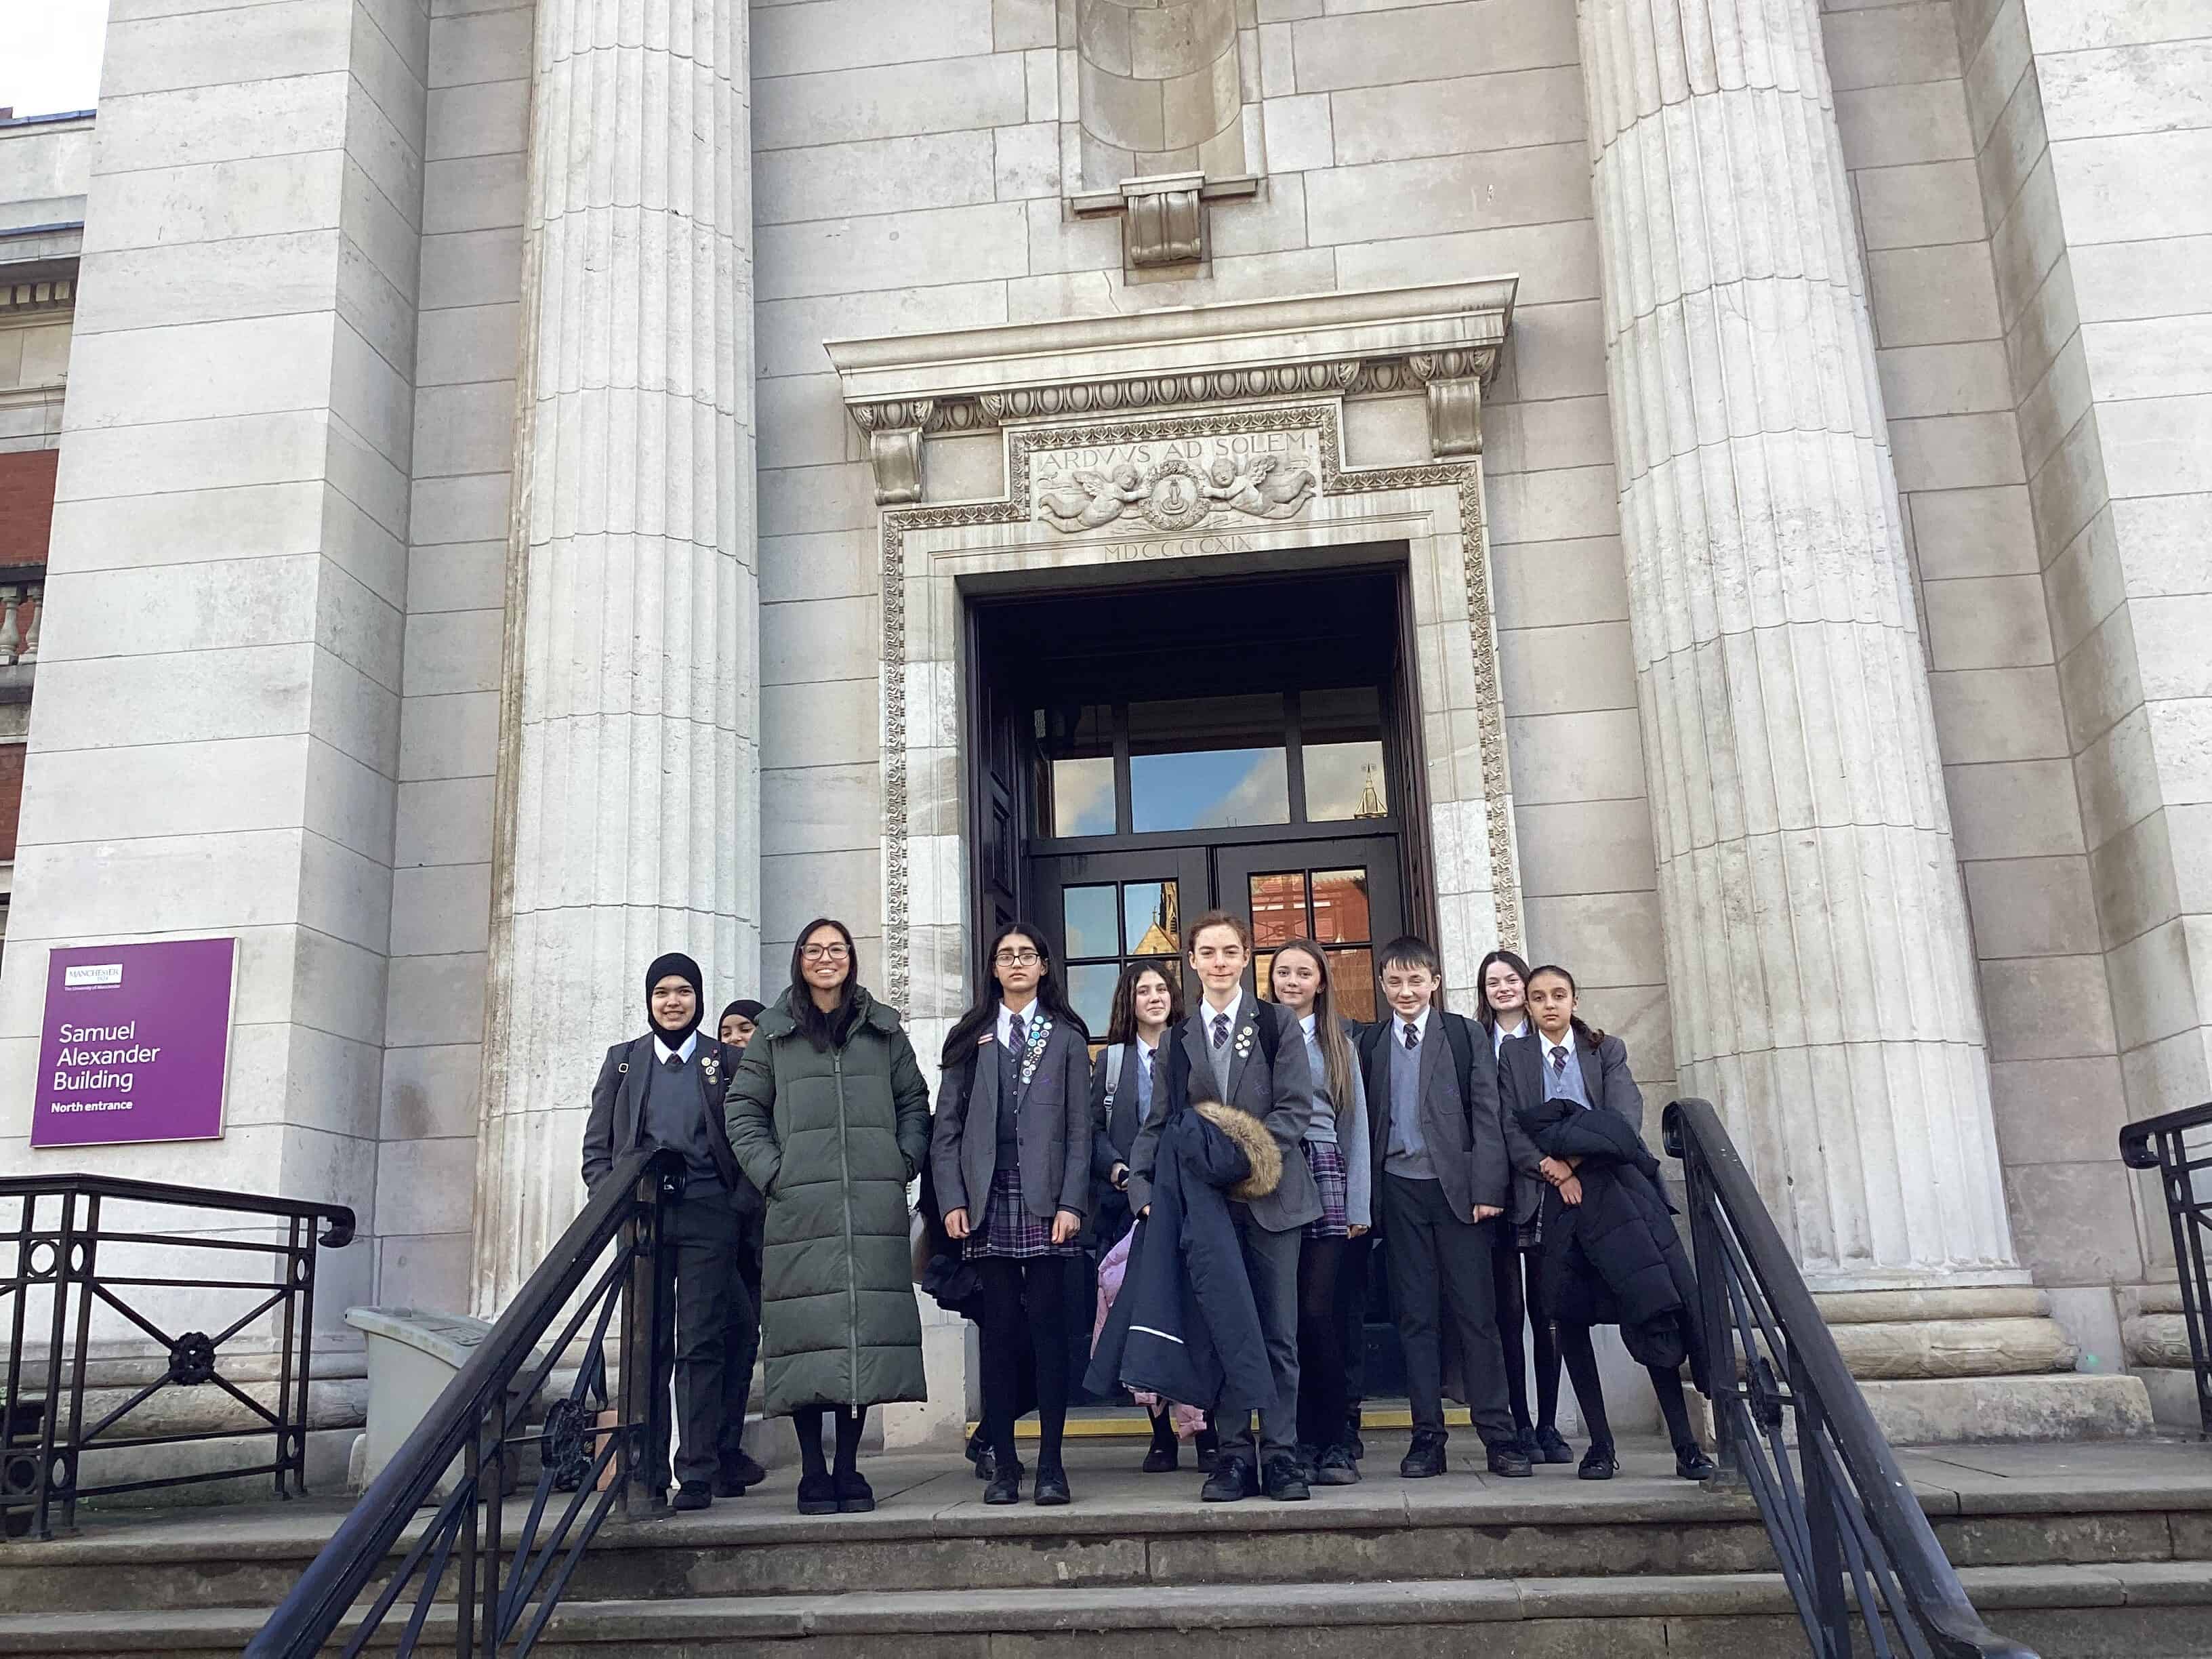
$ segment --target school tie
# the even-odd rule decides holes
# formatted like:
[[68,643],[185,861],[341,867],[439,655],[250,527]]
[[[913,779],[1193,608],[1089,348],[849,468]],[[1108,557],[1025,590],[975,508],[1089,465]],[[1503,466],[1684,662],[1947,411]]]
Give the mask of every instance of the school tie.
[[1551,1063],[1555,1074],[1563,1077],[1566,1066],[1567,1051],[1563,1045],[1553,1045],[1550,1049]]
[[1404,1047],[1410,1052],[1417,1049],[1420,1039],[1419,1026],[1408,1022],[1401,1022],[1401,1027]]
[[1026,1032],[1024,1021],[1020,1015],[1010,1016],[1009,1029],[1009,1045],[1012,1050],[1018,1054],[1023,1053],[1026,1044]]
[[1229,1035],[1229,1015],[1224,1012],[1219,1012],[1213,1017],[1212,1042],[1216,1049],[1226,1046]]
[[666,1068],[672,1072],[678,1072],[683,1069],[684,1062],[682,1055],[672,1052],[664,1062]]

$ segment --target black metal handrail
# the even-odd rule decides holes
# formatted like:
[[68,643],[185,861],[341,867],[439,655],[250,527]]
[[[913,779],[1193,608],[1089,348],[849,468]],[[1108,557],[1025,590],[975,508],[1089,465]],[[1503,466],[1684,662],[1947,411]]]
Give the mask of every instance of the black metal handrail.
[[2177,1277],[2196,1384],[2202,1434],[2212,1439],[2212,1334],[2207,1331],[2208,1316],[2212,1315],[2212,1278],[2208,1278],[2207,1241],[2212,1235],[2212,1133],[2206,1134],[2192,1150],[2185,1138],[2191,1130],[2212,1129],[2212,1102],[2127,1124],[2118,1133],[2122,1160],[2131,1169],[2159,1170],[2172,1238]]
[[[1662,1118],[1666,1151],[1684,1163],[1722,1468],[1750,1486],[1816,1659],[1849,1659],[1864,1645],[1879,1659],[2035,1659],[2031,1650],[1990,1632],[1976,1613],[1814,1302],[1810,1292],[1712,1104],[1693,1097],[1671,1102]],[[1795,1460],[1784,1425],[1794,1414]]]
[[[279,1498],[305,1489],[315,1280],[319,1248],[343,1248],[354,1238],[355,1212],[343,1205],[71,1172],[0,1178],[0,1206],[15,1201],[15,1226],[0,1233],[0,1247],[13,1244],[12,1270],[0,1279],[0,1304],[8,1307],[8,1348],[0,1422],[0,1531],[46,1540],[74,1528],[78,1498],[270,1474]],[[275,1441],[269,1462],[198,1472],[85,1484],[81,1478],[85,1453],[264,1436]],[[87,1424],[86,1392],[94,1307],[124,1319],[167,1355],[164,1371]],[[248,1419],[244,1426],[134,1435],[129,1419],[164,1389],[216,1387]],[[224,1347],[275,1310],[279,1321],[277,1395],[272,1410],[223,1374]],[[106,1225],[104,1206],[118,1202],[191,1212],[197,1228],[226,1225],[240,1218],[267,1218],[280,1224],[273,1239]],[[217,1331],[171,1330],[138,1291],[237,1292],[243,1310]],[[133,1270],[126,1253],[149,1247],[222,1254],[240,1263],[234,1277],[195,1277]],[[36,1298],[45,1298],[43,1354],[31,1348]]]
[[[671,1426],[666,1380],[671,1334],[654,1313],[669,1285],[661,1243],[662,1206],[684,1165],[680,1152],[650,1147],[626,1152],[247,1648],[246,1659],[308,1659],[320,1651],[372,1583],[386,1574],[390,1552],[458,1457],[464,1474],[351,1632],[343,1652],[352,1659],[410,1588],[413,1601],[397,1650],[516,1656],[531,1651],[590,1541],[617,1502],[639,1517],[665,1501]],[[506,1498],[530,1450],[539,1452],[538,1478],[516,1540],[505,1539]],[[532,1429],[530,1406],[557,1367],[574,1364],[574,1383]],[[454,1630],[425,1634],[449,1574],[454,1576]],[[607,1334],[619,1311],[622,1364],[610,1367]],[[611,1369],[616,1376],[614,1423],[602,1422]],[[550,1525],[547,1517],[562,1492],[574,1492]]]

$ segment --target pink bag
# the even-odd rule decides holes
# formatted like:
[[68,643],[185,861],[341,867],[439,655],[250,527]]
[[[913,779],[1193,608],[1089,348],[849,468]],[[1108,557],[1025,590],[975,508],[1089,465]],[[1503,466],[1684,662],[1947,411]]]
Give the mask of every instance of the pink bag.
[[[1134,1229],[1130,1230],[1103,1258],[1098,1267],[1098,1297],[1092,1335],[1092,1350],[1095,1353],[1113,1304],[1123,1285]],[[1190,1439],[1205,1427],[1205,1413],[1198,1407],[1176,1403],[1170,1407],[1171,1419],[1179,1439]],[[1149,1410],[1155,1410],[1160,1403],[1158,1396],[1148,1392],[1132,1390],[1133,1398]]]

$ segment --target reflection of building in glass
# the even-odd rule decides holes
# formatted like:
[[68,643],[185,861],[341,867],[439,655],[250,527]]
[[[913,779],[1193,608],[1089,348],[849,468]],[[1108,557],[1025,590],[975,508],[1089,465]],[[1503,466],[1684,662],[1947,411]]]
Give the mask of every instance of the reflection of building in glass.
[[1179,921],[1176,883],[1160,883],[1159,897],[1149,925],[1131,950],[1132,956],[1143,957],[1176,954],[1179,950]]
[[1363,769],[1364,783],[1360,800],[1352,815],[1355,819],[1381,818],[1388,815],[1375,781],[1376,768],[1370,764]]

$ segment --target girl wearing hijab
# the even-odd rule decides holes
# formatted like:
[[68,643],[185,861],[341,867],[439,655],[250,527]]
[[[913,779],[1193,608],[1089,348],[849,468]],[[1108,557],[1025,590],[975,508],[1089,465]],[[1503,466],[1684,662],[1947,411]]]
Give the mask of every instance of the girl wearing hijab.
[[674,1461],[678,1510],[705,1509],[715,1497],[737,1497],[765,1474],[740,1448],[758,1333],[756,1304],[740,1271],[743,1243],[760,1205],[759,1194],[743,1175],[725,1129],[724,1099],[737,1056],[700,1031],[702,975],[690,957],[672,952],[655,960],[645,973],[647,1034],[610,1048],[593,1091],[583,1144],[583,1176],[588,1189],[605,1180],[619,1154],[649,1142],[681,1152],[685,1165],[679,1194],[665,1212],[663,1226],[675,1261],[673,1360],[678,1443]]
[[742,1051],[750,1041],[763,1011],[763,1004],[750,999],[739,999],[728,1004],[722,1012],[719,1023],[719,1035],[723,1044],[734,1051]]
[[[855,1464],[867,1407],[927,1398],[919,1317],[914,1294],[906,1191],[927,1153],[929,1092],[897,1014],[859,985],[859,958],[848,927],[824,917],[803,928],[792,952],[790,988],[763,1012],[728,1090],[728,1136],[739,1163],[766,1195],[763,1329],[767,1413],[793,1416],[804,1467],[797,1507],[805,1515],[873,1510],[874,1494]],[[824,1467],[823,1418],[836,1413],[836,1470]]]
[[992,941],[983,995],[946,1038],[932,1146],[933,1177],[946,1230],[982,1278],[981,1335],[983,1425],[994,1458],[983,1502],[1001,1506],[1020,1501],[1020,1475],[1014,1449],[1014,1428],[1024,1355],[1034,1349],[1040,1441],[1033,1501],[1044,1507],[1073,1501],[1060,1454],[1071,1374],[1066,1260],[1083,1255],[1093,1141],[1087,1030],[1065,1000],[1041,930],[1017,923]]

